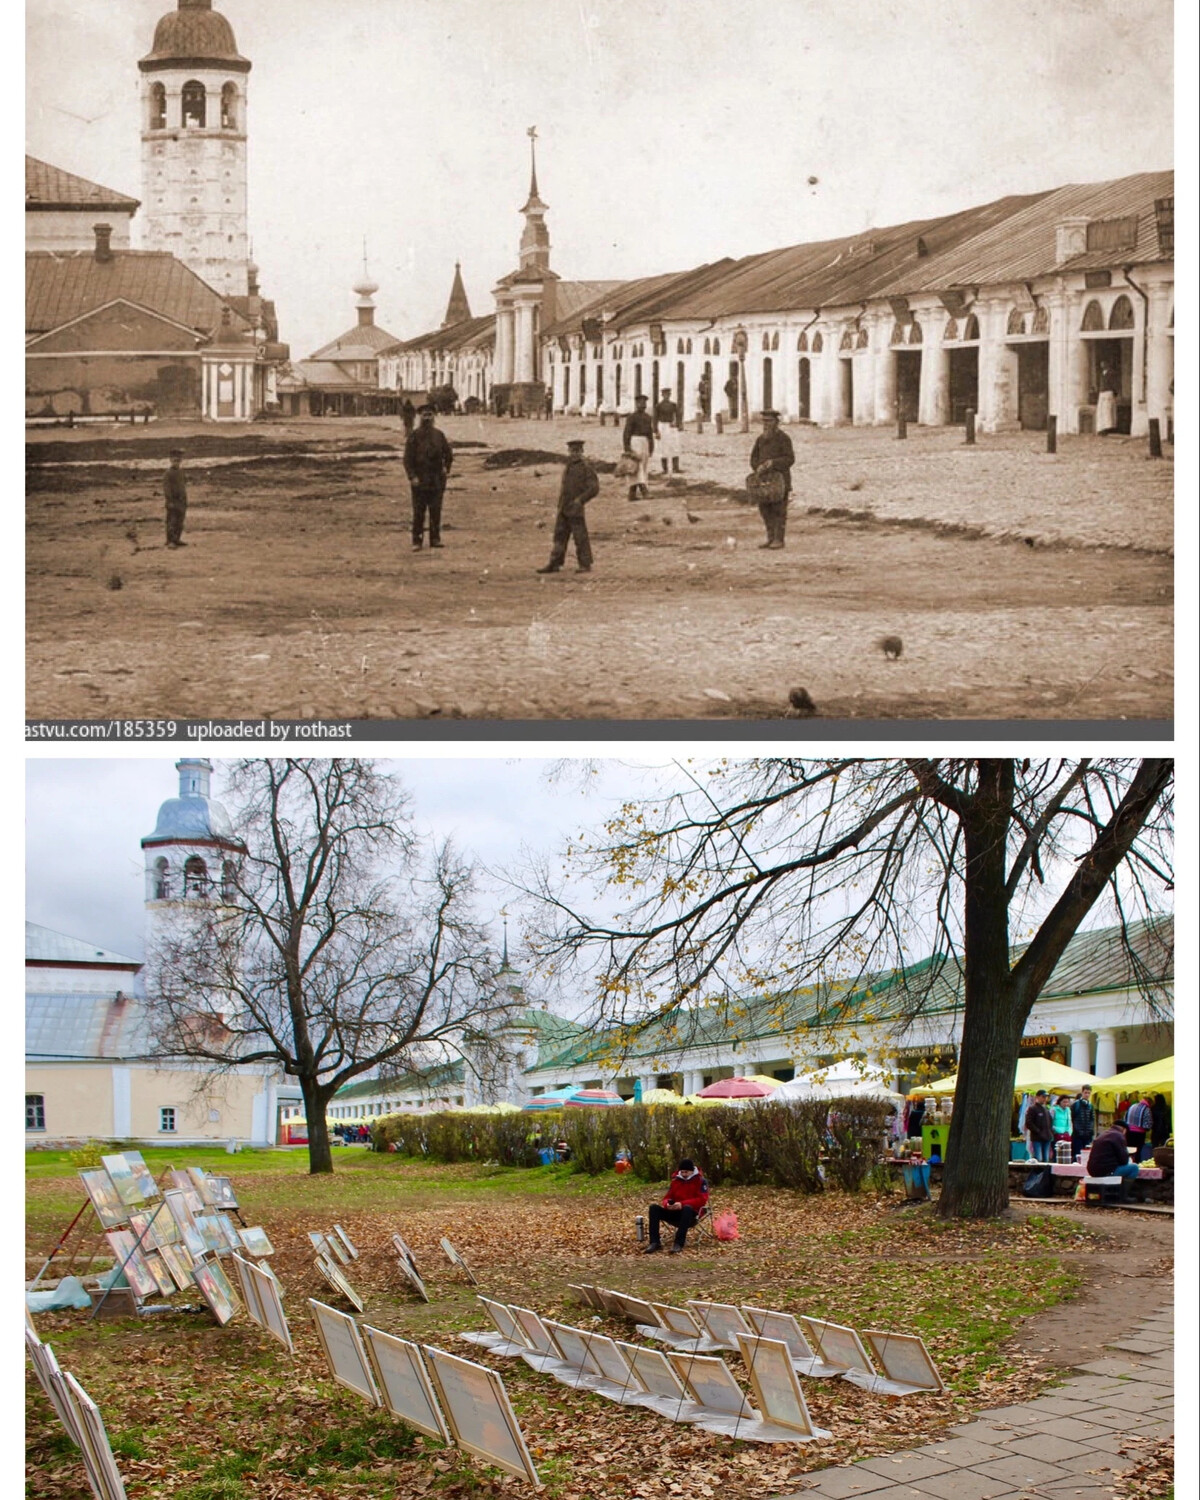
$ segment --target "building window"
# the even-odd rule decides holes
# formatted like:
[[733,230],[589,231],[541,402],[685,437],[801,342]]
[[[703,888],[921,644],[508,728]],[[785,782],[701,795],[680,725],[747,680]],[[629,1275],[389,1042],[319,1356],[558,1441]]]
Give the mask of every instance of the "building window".
[[176,1111],[174,1107],[161,1107],[160,1112],[160,1122],[159,1129],[161,1133],[174,1133],[176,1129]]
[[26,1123],[25,1127],[27,1131],[45,1131],[45,1116],[44,1095],[26,1094]]
[[169,865],[166,857],[161,857],[154,863],[152,885],[154,900],[166,900],[169,896]]
[[237,88],[232,82],[227,82],[222,86],[221,101],[221,124],[223,129],[232,130],[237,129]]
[[207,867],[204,860],[198,854],[188,857],[184,867],[184,896],[204,897],[207,893],[208,883]]
[[823,352],[823,335],[818,331],[813,337],[811,349],[813,353],[819,353]]
[[181,121],[185,128],[191,125],[203,128],[206,122],[206,92],[203,83],[193,80],[184,84],[181,97],[182,107]]
[[231,902],[236,898],[237,890],[237,873],[235,864],[230,860],[225,860],[222,865],[222,897],[227,902]]
[[1134,326],[1134,315],[1133,306],[1129,298],[1123,294],[1115,300],[1110,313],[1108,325],[1110,330],[1132,330]]
[[163,130],[166,126],[166,93],[164,85],[160,83],[153,83],[149,91],[149,130]]

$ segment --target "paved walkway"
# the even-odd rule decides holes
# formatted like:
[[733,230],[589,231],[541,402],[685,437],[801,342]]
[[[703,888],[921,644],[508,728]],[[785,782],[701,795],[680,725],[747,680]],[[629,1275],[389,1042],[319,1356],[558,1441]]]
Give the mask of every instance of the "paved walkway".
[[1064,1382],[1026,1404],[988,1410],[971,1422],[949,1429],[939,1441],[918,1448],[818,1472],[812,1485],[782,1500],[846,1500],[865,1495],[871,1500],[1067,1500],[1111,1500],[1115,1475],[1141,1461],[1136,1449],[1127,1457],[1117,1451],[1129,1436],[1160,1438],[1173,1432],[1173,1312],[1169,1306],[1144,1319],[1110,1345],[1111,1355],[1079,1365]]

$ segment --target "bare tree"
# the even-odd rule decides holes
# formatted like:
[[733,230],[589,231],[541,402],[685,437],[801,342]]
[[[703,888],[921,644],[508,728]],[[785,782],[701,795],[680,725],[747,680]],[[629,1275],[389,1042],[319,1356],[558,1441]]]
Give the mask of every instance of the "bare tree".
[[[597,982],[590,1020],[618,1048],[630,1049],[640,1034],[665,1034],[686,1046],[690,1030],[723,1008],[727,1032],[735,1034],[746,996],[776,997],[781,1032],[797,991],[808,990],[800,1013],[831,1035],[871,1017],[863,998],[887,986],[901,1024],[911,1023],[961,978],[961,1058],[940,1209],[944,1216],[991,1216],[1007,1209],[1007,1161],[1013,1075],[1026,1019],[1069,941],[1106,891],[1120,920],[1162,911],[1171,883],[1172,762],[1163,760],[836,760],[756,759],[685,770],[685,789],[628,804],[592,839],[576,843],[568,868],[627,898],[617,917],[586,916],[544,864],[522,883],[533,900],[530,938],[547,971],[563,980],[589,974]],[[1153,1000],[1153,985],[1130,948],[1131,973]],[[1013,928],[1031,937],[1013,961]],[[897,984],[896,970],[922,961]]]
[[473,913],[474,871],[449,845],[424,846],[409,827],[408,798],[395,781],[361,760],[257,759],[236,763],[227,788],[234,825],[245,852],[218,892],[179,903],[174,920],[148,957],[148,1000],[157,1057],[199,1060],[218,1071],[271,1062],[300,1084],[308,1123],[310,1173],[333,1170],[326,1109],[336,1090],[372,1069],[397,1080],[459,1055],[485,1064],[489,1046],[511,1015],[516,998],[496,984],[498,961]]

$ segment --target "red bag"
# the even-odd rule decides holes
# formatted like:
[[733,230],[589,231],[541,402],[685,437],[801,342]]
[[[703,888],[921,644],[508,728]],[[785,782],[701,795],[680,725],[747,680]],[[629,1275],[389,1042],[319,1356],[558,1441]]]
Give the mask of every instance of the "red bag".
[[731,1211],[724,1211],[716,1216],[713,1225],[713,1232],[717,1240],[726,1242],[736,1240],[739,1236],[738,1224],[736,1214]]

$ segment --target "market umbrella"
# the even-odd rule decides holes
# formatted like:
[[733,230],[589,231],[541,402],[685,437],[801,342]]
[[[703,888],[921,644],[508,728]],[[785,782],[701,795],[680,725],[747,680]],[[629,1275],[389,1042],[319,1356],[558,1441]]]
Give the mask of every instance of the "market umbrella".
[[670,1089],[656,1087],[644,1091],[639,1102],[646,1104],[666,1104],[681,1105],[686,1102],[683,1096]]
[[564,1101],[566,1107],[610,1107],[623,1105],[625,1101],[620,1095],[612,1091],[600,1089],[578,1089]]
[[698,1098],[719,1100],[767,1098],[774,1093],[774,1089],[753,1078],[737,1077],[717,1081],[699,1091]]
[[680,1102],[687,1105],[718,1107],[729,1105],[732,1101],[727,1098],[706,1096],[702,1093],[684,1096]]
[[[1017,1063],[1013,1086],[1013,1094],[1031,1094],[1042,1088],[1050,1092],[1077,1092],[1079,1088],[1086,1084],[1094,1087],[1097,1081],[1092,1075],[1040,1057],[1021,1058]],[[920,1087],[911,1091],[911,1095],[925,1095],[944,1097],[953,1095],[957,1084],[957,1073],[932,1085]]]
[[562,1108],[569,1098],[581,1091],[573,1085],[564,1088],[553,1090],[541,1095],[533,1096],[522,1107],[522,1112],[536,1112]]
[[763,1085],[773,1092],[783,1085],[781,1080],[771,1076],[759,1074],[753,1075],[748,1075],[747,1081],[752,1081]]
[[879,1078],[861,1075],[857,1071],[845,1072],[819,1070],[798,1075],[792,1080],[781,1085],[773,1097],[780,1101],[817,1098],[852,1097],[879,1097],[895,1102],[901,1101],[903,1097],[889,1089],[886,1082]]
[[1093,1082],[1094,1095],[1114,1102],[1121,1097],[1130,1097],[1133,1092],[1161,1093],[1167,1098],[1173,1098],[1174,1068],[1174,1055],[1164,1059]]

